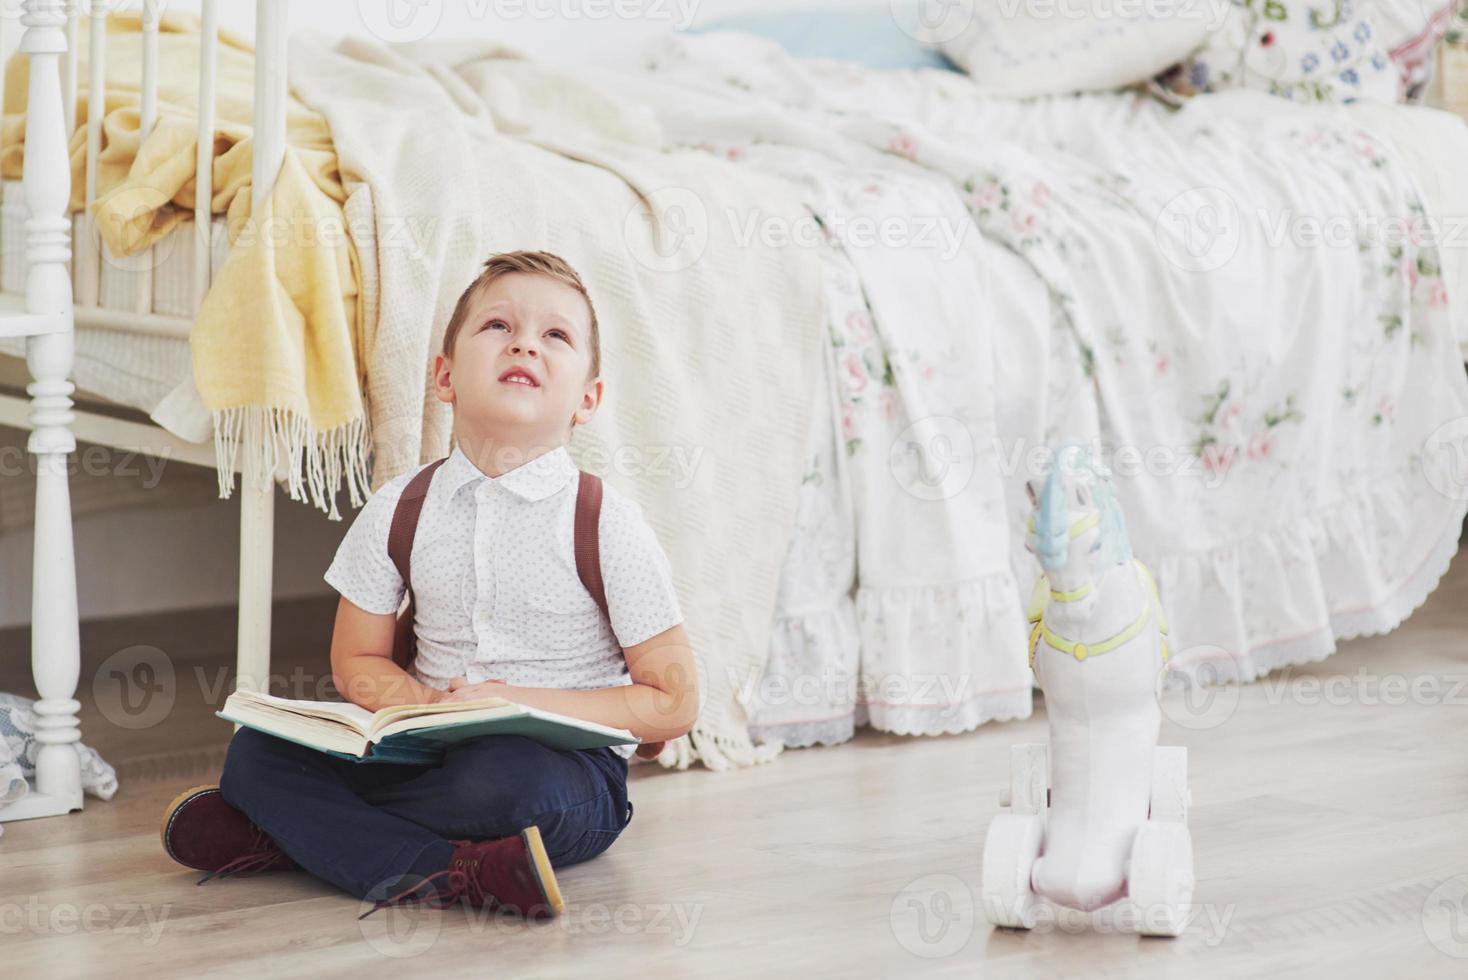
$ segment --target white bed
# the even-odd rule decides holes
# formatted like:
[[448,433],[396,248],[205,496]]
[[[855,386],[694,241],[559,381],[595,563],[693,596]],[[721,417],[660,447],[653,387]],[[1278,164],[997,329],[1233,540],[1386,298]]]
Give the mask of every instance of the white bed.
[[[73,376],[77,400],[131,410],[135,420],[158,426],[165,433],[192,445],[196,451],[187,451],[189,461],[212,463],[210,419],[194,388],[188,335],[197,306],[192,227],[171,233],[150,265],[115,259],[100,261],[84,254],[72,261],[73,294],[78,297]],[[0,207],[0,293],[21,296],[25,290],[25,209],[19,181],[0,182],[0,199],[10,203]],[[0,348],[0,384],[11,399],[0,403],[0,420],[15,426],[23,419],[23,407],[14,400],[29,379],[24,363],[24,339],[2,338]],[[215,219],[211,272],[222,262],[228,247],[223,220]],[[84,221],[74,217],[78,234],[85,231]],[[148,307],[140,317],[139,306]]]
[[[827,408],[812,430],[797,535],[789,550],[767,673],[742,687],[756,733],[794,745],[842,742],[861,724],[910,735],[961,731],[1031,710],[1020,615],[1038,568],[1021,547],[1027,448],[1098,438],[1109,449],[1179,449],[1165,474],[1124,475],[1119,487],[1138,554],[1156,569],[1173,630],[1177,682],[1237,682],[1328,656],[1342,639],[1392,630],[1430,594],[1457,549],[1468,490],[1442,468],[1468,407],[1461,356],[1468,333],[1468,241],[1408,242],[1405,255],[1390,241],[1396,219],[1439,218],[1451,234],[1467,200],[1452,170],[1468,152],[1468,127],[1452,115],[1405,105],[1302,106],[1245,91],[1197,99],[1179,114],[1131,93],[1012,102],[979,98],[944,72],[875,72],[844,64],[799,62],[765,41],[712,35],[670,40],[628,95],[654,105],[674,144],[696,146],[806,182],[812,209],[840,220],[948,213],[955,204],[929,195],[927,181],[949,185],[984,233],[960,264],[866,244],[843,249],[858,294],[832,299]],[[935,464],[952,435],[972,439],[973,480],[992,483],[987,497],[968,488],[914,507],[914,488],[883,450],[908,443]],[[1215,189],[1245,219],[1227,254],[1186,256],[1162,224],[1201,190]],[[963,405],[960,392],[881,385],[867,361],[903,356],[941,370],[949,357],[965,358],[976,386],[993,377],[993,404]],[[1375,237],[1322,246],[1320,226],[1360,208],[1383,219]],[[893,403],[889,419],[859,416],[873,389]],[[950,347],[960,323],[989,335],[978,347]],[[977,294],[958,285],[964,274],[985,281]],[[930,319],[945,320],[950,331],[924,332]],[[1190,361],[1194,380],[1172,382]],[[884,212],[881,197],[908,196]],[[623,83],[595,75],[604,91]]]
[[[1112,155],[1115,126],[1165,133],[1158,110],[1124,98],[972,105],[959,78],[801,64],[769,48],[705,38],[664,58],[659,72],[592,78],[597,98],[613,92],[658,122],[669,148],[705,150],[795,183],[821,217],[928,218],[960,233],[936,247],[818,248],[830,322],[822,336],[823,387],[806,438],[806,464],[774,620],[761,670],[735,680],[753,734],[795,745],[841,742],[861,723],[911,735],[955,731],[1030,712],[1031,680],[1024,662],[1022,603],[1032,570],[1012,530],[1022,516],[1024,467],[1002,466],[1003,449],[1095,435],[1120,422],[1134,441],[1163,440],[1166,423],[1196,410],[1192,391],[1124,400],[1123,323],[1151,344],[1170,344],[1167,314],[1125,305],[1150,291],[1100,288],[1148,266],[1136,242],[1122,237],[1113,250],[1091,219],[1142,214],[1114,208],[1125,187],[1097,180],[1084,166],[1138,166],[1171,182],[1159,206],[1212,178],[1236,190],[1255,186],[1224,159],[1205,175]],[[72,435],[214,466],[207,413],[190,386],[187,329],[221,251],[219,226],[203,214],[163,264],[137,275],[92,253],[83,226],[70,270],[58,245],[64,196],[66,58],[66,20],[51,3],[28,0],[26,47],[34,68],[31,107],[25,187],[35,218],[24,241],[32,264],[25,297],[51,332],[32,341],[33,399],[0,398],[0,421],[34,428],[34,450],[54,465],[73,448]],[[1193,555],[1156,548],[1174,530],[1164,512],[1180,503],[1158,483],[1125,495],[1140,555],[1156,563],[1183,654],[1197,680],[1247,680],[1276,667],[1325,657],[1341,637],[1393,628],[1433,587],[1454,550],[1465,501],[1401,497],[1389,515],[1415,514],[1399,550],[1380,535],[1358,548],[1380,501],[1363,499],[1340,523],[1276,514],[1291,530],[1260,546],[1305,584],[1271,606],[1255,593],[1278,587],[1222,540],[1194,541]],[[0,817],[42,816],[81,806],[75,764],[64,748],[76,739],[76,604],[65,474],[44,470],[37,489],[35,667],[43,726],[36,793]],[[1384,364],[1391,376],[1368,378],[1371,396],[1400,395],[1391,413],[1418,439],[1445,410],[1468,416],[1468,390],[1457,354],[1468,308],[1457,296],[1468,284],[1462,252],[1444,254],[1436,278],[1455,284],[1452,310],[1421,315],[1428,357],[1392,348],[1344,359],[1342,370]],[[1386,106],[1359,113],[1398,150],[1393,178],[1359,184],[1392,208],[1420,199],[1440,214],[1461,214],[1450,152],[1468,146],[1462,125]],[[273,488],[244,483],[242,497],[240,683],[267,676]],[[254,190],[269,189],[283,152],[283,72],[256,72]],[[284,0],[260,0],[256,56],[265,67],[284,64]],[[1181,302],[1167,313],[1222,339],[1198,370],[1223,362],[1235,323],[1199,320],[1209,304]],[[979,475],[933,495],[921,483],[956,438],[972,444],[952,457]],[[1215,123],[1242,147],[1262,102],[1218,97]],[[0,219],[0,288],[18,286],[15,188]],[[1277,321],[1302,335],[1291,366],[1273,373],[1256,364],[1241,376],[1269,379],[1326,346],[1327,332],[1309,317]],[[76,412],[70,377],[87,392],[138,411],[137,419]],[[1288,144],[1291,109],[1269,107],[1274,153],[1306,152]],[[1357,188],[1355,170],[1342,165],[1319,182],[1345,201]],[[986,184],[997,172],[1024,176],[1030,210],[1001,209],[1019,182]],[[1027,226],[1031,209],[1070,223],[1051,241]],[[1336,305],[1327,311],[1346,337],[1375,321]],[[1229,506],[1272,500],[1264,470]],[[1351,257],[1331,254],[1316,263],[1332,275],[1354,276]],[[73,316],[66,282],[75,290],[75,349],[55,332]],[[1283,249],[1265,257],[1309,271],[1305,253]],[[1200,292],[1238,290],[1240,279],[1196,280]],[[1278,292],[1291,275],[1266,270],[1260,284]],[[561,98],[571,82],[547,70],[542,79]],[[1164,156],[1172,145],[1149,136],[1137,145]],[[1421,305],[1415,274],[1401,303]],[[1184,364],[1188,349],[1148,351]],[[205,3],[204,37],[213,37],[213,5]],[[1350,302],[1317,289],[1311,302]],[[1160,404],[1160,421],[1136,409]],[[207,248],[192,228],[211,228]],[[1068,209],[1050,208],[1062,188]]]

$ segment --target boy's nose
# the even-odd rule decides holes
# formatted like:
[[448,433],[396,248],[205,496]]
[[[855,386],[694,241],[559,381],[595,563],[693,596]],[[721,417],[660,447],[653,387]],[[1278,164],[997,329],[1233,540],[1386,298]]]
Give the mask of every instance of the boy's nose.
[[512,353],[519,353],[523,351],[533,355],[536,354],[536,348],[532,345],[516,343],[512,345],[510,349]]

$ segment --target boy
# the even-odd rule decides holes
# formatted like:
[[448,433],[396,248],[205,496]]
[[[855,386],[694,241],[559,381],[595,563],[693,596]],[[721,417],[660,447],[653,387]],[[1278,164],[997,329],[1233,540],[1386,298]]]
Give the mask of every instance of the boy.
[[[577,273],[557,255],[518,251],[492,257],[456,304],[433,370],[438,399],[453,405],[455,448],[430,482],[410,554],[417,658],[407,672],[392,661],[395,622],[406,587],[387,551],[393,509],[417,469],[386,483],[356,517],[325,577],[341,594],[330,654],[334,681],[343,696],[371,711],[392,705],[496,697],[625,729],[644,740],[637,753],[648,757],[693,726],[698,704],[696,675],[667,560],[636,504],[606,483],[599,523],[601,565],[611,629],[576,574],[573,527],[579,472],[564,449],[574,426],[591,420],[601,401],[599,333],[591,300]],[[625,786],[630,746],[564,753],[519,736],[489,736],[453,744],[437,766],[350,762],[244,727],[231,741],[220,786],[196,788],[179,796],[164,815],[163,840],[170,857],[209,875],[299,866],[362,898],[383,897],[372,910],[410,896],[512,909],[538,918],[564,908],[552,868],[591,859],[609,846],[633,815]]]

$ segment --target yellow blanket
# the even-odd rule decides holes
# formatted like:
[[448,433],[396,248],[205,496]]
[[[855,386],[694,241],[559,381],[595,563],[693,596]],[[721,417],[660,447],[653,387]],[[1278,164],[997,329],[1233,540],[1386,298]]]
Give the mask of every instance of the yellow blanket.
[[[346,197],[326,121],[292,97],[288,106],[286,157],[269,199],[252,215],[251,190],[254,53],[249,43],[222,31],[217,52],[212,213],[225,215],[232,249],[216,276],[191,332],[195,383],[213,417],[222,495],[227,497],[237,454],[243,449],[246,478],[262,479],[284,457],[292,499],[306,498],[339,520],[335,497],[344,476],[354,508],[365,500],[369,438],[357,355],[360,324],[357,257],[345,230],[342,206]],[[140,141],[141,17],[135,13],[109,17],[105,64],[107,97],[95,200],[89,209],[104,243],[115,256],[141,252],[194,216],[200,22],[195,14],[169,13],[160,22],[157,126]],[[0,129],[0,177],[21,177],[29,61],[19,54],[7,66],[3,125]],[[73,211],[84,207],[89,27],[84,17],[78,32],[78,124],[70,145]]]

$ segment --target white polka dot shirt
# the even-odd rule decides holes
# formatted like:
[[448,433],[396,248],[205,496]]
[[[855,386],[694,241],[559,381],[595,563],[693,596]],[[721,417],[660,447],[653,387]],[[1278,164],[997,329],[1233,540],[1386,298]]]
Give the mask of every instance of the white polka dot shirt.
[[[611,628],[576,571],[573,529],[580,473],[564,447],[557,447],[493,479],[485,474],[457,447],[435,474],[424,502],[411,555],[417,649],[413,673],[421,682],[440,690],[461,675],[471,684],[496,677],[513,686],[589,689],[631,684],[623,651],[683,622],[667,556],[636,503],[605,481],[599,524],[600,558]],[[407,590],[386,548],[395,505],[420,466],[389,481],[372,496],[354,520],[324,577],[342,596],[369,613],[396,614]],[[630,757],[631,746],[618,749]]]

